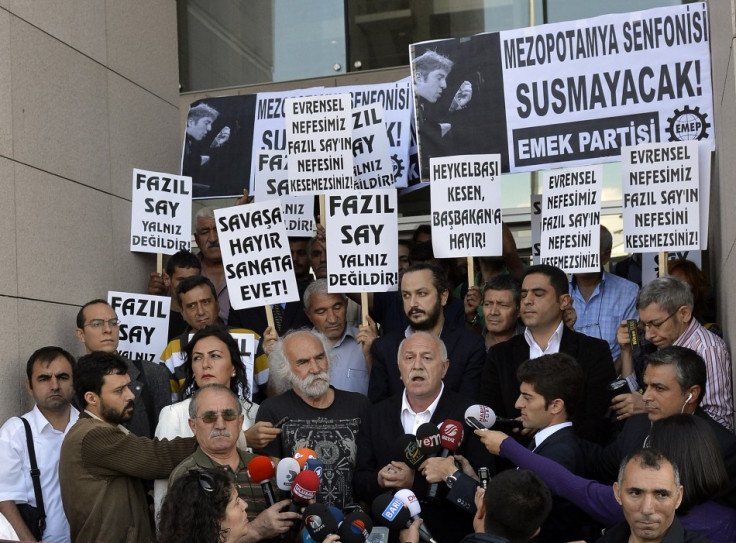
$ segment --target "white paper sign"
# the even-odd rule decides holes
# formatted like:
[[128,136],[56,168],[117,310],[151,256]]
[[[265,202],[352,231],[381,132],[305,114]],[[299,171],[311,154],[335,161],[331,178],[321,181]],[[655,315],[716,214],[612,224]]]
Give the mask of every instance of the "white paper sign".
[[622,174],[624,250],[634,252],[698,250],[700,246],[700,202],[698,141],[690,141],[625,147],[622,151]]
[[397,199],[396,190],[364,190],[357,194],[345,192],[326,195],[326,228],[329,233],[327,239],[328,291],[337,293],[382,292],[398,289],[398,236]]
[[602,165],[595,165],[586,167],[555,170],[544,172],[542,177],[543,189],[542,212],[541,263],[556,266],[567,273],[579,273],[596,272],[600,270],[600,221],[602,178]]
[[189,250],[191,241],[191,177],[134,169],[133,184],[130,250],[139,252],[173,254],[181,250]]
[[317,194],[340,190],[349,190],[353,189],[351,98],[349,94],[333,94],[295,98],[287,98],[285,108],[290,194]]
[[498,256],[502,254],[502,225],[500,167],[500,155],[496,154],[486,155],[466,155],[431,159],[430,164],[432,225],[432,242],[435,258],[445,258],[476,256]]
[[314,197],[309,195],[303,196],[295,196],[289,195],[287,164],[287,154],[279,151],[259,151],[253,155],[256,161],[254,182],[255,186],[254,200],[258,202],[280,198],[282,206],[283,219],[289,236],[300,236],[311,237],[315,231],[314,218]]
[[286,230],[283,222],[279,199],[256,203],[215,210],[215,214],[231,307],[241,309],[298,300],[299,298]]
[[170,298],[166,297],[113,291],[109,291],[107,300],[120,321],[118,354],[132,360],[140,360],[157,361],[168,342],[168,329],[170,310]]
[[353,121],[353,171],[356,190],[391,188],[395,186],[392,163],[389,151],[389,143],[385,125],[383,121],[383,107],[377,103],[354,109],[352,113]]

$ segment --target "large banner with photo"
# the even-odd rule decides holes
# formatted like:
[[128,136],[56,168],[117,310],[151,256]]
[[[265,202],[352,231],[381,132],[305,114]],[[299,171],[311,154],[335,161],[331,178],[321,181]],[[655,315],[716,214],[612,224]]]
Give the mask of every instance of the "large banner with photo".
[[442,40],[413,44],[410,49],[422,181],[428,181],[429,157],[476,153],[502,153],[502,172],[519,172],[620,160],[621,147],[655,142],[705,140],[715,147],[707,12],[705,2],[682,5],[478,35],[467,38]]

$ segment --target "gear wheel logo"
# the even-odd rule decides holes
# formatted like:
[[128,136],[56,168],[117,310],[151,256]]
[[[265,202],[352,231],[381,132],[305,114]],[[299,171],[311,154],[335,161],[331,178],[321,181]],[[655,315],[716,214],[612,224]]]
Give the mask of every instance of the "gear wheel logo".
[[392,154],[391,158],[393,165],[393,173],[395,178],[400,178],[404,170],[403,161],[399,158],[397,154]]
[[708,134],[707,130],[712,125],[706,121],[708,114],[701,114],[698,106],[691,110],[687,105],[681,110],[675,109],[673,116],[667,119],[669,126],[665,129],[669,134],[669,142],[700,140],[707,138]]

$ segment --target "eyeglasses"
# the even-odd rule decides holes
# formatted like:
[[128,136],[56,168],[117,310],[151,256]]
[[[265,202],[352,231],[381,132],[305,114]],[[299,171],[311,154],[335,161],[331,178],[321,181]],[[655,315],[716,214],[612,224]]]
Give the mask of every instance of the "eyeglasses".
[[648,322],[638,321],[638,328],[641,330],[652,328],[655,329],[659,329],[662,325],[673,317],[679,310],[678,308],[664,319],[658,322],[652,321]]
[[200,416],[194,418],[199,418],[205,423],[210,424],[214,423],[218,420],[218,416],[222,416],[223,420],[227,422],[231,422],[235,420],[239,417],[237,411],[231,409],[227,409],[220,412],[209,411],[204,413]]
[[85,327],[90,327],[94,329],[98,329],[103,328],[106,323],[110,328],[114,328],[119,326],[120,322],[121,321],[117,318],[107,320],[101,319],[94,319],[87,323],[82,326]]

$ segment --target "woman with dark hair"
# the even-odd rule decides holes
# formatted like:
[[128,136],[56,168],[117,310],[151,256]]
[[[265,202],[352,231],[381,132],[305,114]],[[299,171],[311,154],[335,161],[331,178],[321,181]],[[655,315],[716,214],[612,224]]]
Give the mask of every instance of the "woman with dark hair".
[[247,503],[239,497],[234,484],[225,471],[212,469],[210,470],[191,470],[173,483],[162,506],[159,518],[159,543],[180,543],[184,542],[209,543],[235,543],[244,541],[249,531],[247,510]]
[[[720,447],[712,430],[705,421],[694,415],[683,414],[664,418],[654,423],[648,444],[664,453],[671,462],[679,468],[681,484],[684,488],[684,497],[677,514],[682,526],[686,529],[703,535],[713,543],[732,543],[736,528],[736,510],[713,501],[728,484],[728,478],[720,451]],[[543,479],[553,493],[568,499],[596,521],[608,527],[624,520],[623,511],[615,498],[612,486],[606,485],[577,476],[555,462],[533,453],[502,432],[487,430],[480,430],[475,432],[490,452],[514,462],[517,466],[533,471]]]
[[703,271],[693,262],[686,259],[679,259],[668,262],[668,274],[683,280],[690,285],[693,295],[693,307],[692,312],[697,321],[711,331],[722,338],[723,333],[719,325],[715,322],[716,318],[716,314],[714,305],[714,296],[707,277]]
[[[238,345],[226,328],[218,325],[211,325],[197,331],[187,345],[183,353],[185,360],[183,365],[185,381],[181,388],[181,401],[166,407],[161,411],[155,435],[159,439],[172,439],[176,437],[192,437],[193,433],[189,424],[189,407],[192,393],[199,388],[209,384],[218,384],[229,387],[242,401],[244,416],[242,431],[236,446],[244,451],[249,447],[263,447],[280,433],[280,429],[270,428],[270,423],[260,422],[256,425],[255,418],[259,406],[247,400],[250,389]],[[154,500],[157,513],[167,490],[168,480],[157,480],[154,485]]]

